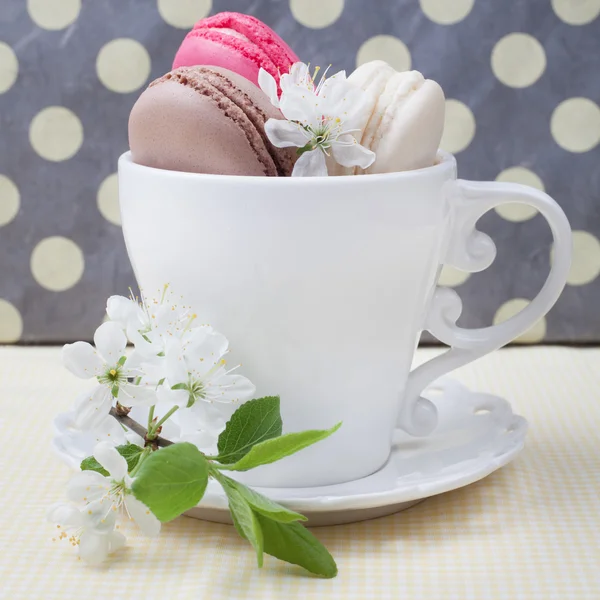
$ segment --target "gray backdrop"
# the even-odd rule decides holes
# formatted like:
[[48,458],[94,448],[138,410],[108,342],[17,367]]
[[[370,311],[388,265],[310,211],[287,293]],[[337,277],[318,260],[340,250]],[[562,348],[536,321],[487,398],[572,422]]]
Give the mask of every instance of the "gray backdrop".
[[[575,262],[567,288],[554,310],[525,338],[531,341],[598,341],[600,337],[600,196],[600,108],[600,31],[600,2],[593,0],[452,0],[290,0],[71,0],[0,0],[0,342],[59,342],[90,338],[102,320],[106,296],[126,292],[134,282],[117,219],[115,173],[117,156],[127,149],[127,114],[146,83],[169,70],[172,58],[193,18],[225,10],[250,12],[277,30],[306,62],[352,71],[358,59],[385,58],[400,68],[414,67],[441,84],[450,100],[444,147],[457,152],[460,175],[465,178],[491,180],[507,169],[502,178],[540,183],[563,207],[576,231]],[[450,272],[443,277],[459,291],[465,305],[463,325],[484,326],[511,313],[522,299],[531,299],[541,287],[549,268],[551,235],[540,215],[514,222],[492,212],[479,225],[497,241],[498,261],[487,271],[463,280]],[[509,218],[524,218],[509,211]]]

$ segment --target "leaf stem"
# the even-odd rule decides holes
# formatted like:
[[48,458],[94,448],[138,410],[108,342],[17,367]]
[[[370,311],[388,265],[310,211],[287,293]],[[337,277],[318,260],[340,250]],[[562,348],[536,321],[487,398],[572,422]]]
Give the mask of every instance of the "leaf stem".
[[169,410],[156,424],[150,427],[146,436],[147,439],[152,440],[156,438],[156,433],[163,423],[169,419],[171,415],[175,413],[179,408],[178,404]]
[[152,405],[149,410],[148,421],[147,425],[147,429],[150,430],[152,426],[152,422],[154,418],[155,405]]
[[132,477],[138,472],[141,466],[144,461],[149,455],[151,453],[151,449],[150,447],[146,447],[140,455],[140,456],[136,465],[129,475]]

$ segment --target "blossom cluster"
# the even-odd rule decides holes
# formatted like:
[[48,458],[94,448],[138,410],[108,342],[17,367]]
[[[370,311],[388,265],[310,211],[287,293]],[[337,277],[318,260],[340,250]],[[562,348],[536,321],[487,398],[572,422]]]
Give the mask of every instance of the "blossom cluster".
[[[79,556],[90,562],[100,562],[124,544],[125,540],[117,525],[119,514],[133,519],[145,535],[154,536],[160,532],[160,523],[150,510],[130,492],[137,467],[130,468],[120,449],[128,445],[135,446],[136,463],[140,466],[150,449],[149,444],[160,434],[175,442],[190,442],[207,454],[214,451],[219,433],[224,429],[227,410],[218,407],[247,400],[255,393],[255,388],[249,380],[226,365],[225,357],[229,350],[228,340],[209,325],[198,323],[198,318],[188,307],[181,305],[167,284],[157,298],[141,303],[133,298],[112,295],[107,302],[107,320],[94,333],[94,346],[84,341],[63,346],[63,365],[79,378],[92,380],[94,385],[77,399],[72,410],[56,417],[54,445],[62,457],[73,466],[79,466],[83,459],[93,456],[97,464],[96,470],[82,470],[68,483],[67,496],[75,504],[57,504],[50,509],[48,517],[61,531],[58,537],[69,541],[79,549]],[[114,415],[129,415],[137,422],[147,424],[147,433],[144,438],[124,426]],[[129,342],[134,348],[126,349]]]

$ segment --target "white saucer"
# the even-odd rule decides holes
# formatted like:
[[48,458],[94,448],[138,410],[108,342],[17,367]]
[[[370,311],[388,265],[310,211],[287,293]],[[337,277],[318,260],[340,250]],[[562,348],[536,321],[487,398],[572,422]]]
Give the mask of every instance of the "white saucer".
[[[485,477],[514,459],[523,448],[528,424],[523,417],[513,414],[510,404],[498,396],[472,392],[454,380],[446,377],[428,388],[423,395],[438,406],[439,424],[433,435],[423,438],[415,438],[399,430],[395,431],[394,446],[390,458],[384,467],[368,477],[337,485],[307,488],[254,488],[259,492],[282,504],[308,516],[308,525],[317,526],[342,524],[385,516],[405,509],[426,498],[468,485]],[[185,514],[191,517],[222,523],[231,523],[225,494],[217,483],[211,480],[200,504]]]

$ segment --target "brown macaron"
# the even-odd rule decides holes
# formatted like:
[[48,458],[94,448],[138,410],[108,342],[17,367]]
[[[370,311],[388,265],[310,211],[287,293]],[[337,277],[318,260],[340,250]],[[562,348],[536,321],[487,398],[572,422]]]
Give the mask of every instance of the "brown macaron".
[[198,66],[179,68],[154,81],[142,94],[132,109],[129,120],[129,142],[134,162],[146,166],[169,170],[228,175],[273,176],[290,176],[297,155],[292,148],[279,149],[272,145],[265,134],[264,125],[269,118],[282,119],[280,111],[272,106],[268,98],[260,89],[243,77],[223,68]]

